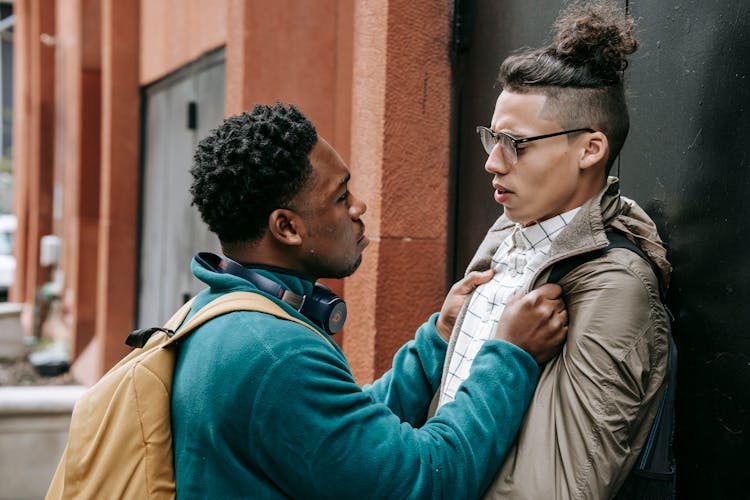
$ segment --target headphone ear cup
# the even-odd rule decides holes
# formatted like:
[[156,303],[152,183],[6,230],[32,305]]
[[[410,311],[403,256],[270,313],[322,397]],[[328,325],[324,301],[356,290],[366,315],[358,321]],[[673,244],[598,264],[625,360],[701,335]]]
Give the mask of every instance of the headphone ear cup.
[[321,284],[316,283],[313,291],[310,297],[304,302],[300,312],[315,322],[322,327],[331,335],[340,331],[343,326],[347,316],[347,310],[345,302],[328,288]]
[[328,317],[328,325],[326,329],[328,331],[332,334],[338,333],[343,327],[347,317],[347,308],[343,299],[337,297],[336,303],[334,304]]

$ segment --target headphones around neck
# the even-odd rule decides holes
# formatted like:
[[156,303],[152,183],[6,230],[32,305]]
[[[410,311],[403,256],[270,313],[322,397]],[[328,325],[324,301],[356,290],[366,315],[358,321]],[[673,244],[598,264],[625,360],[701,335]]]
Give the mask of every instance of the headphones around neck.
[[323,284],[315,283],[311,295],[299,295],[288,290],[274,281],[226,257],[207,252],[200,252],[195,255],[196,262],[213,272],[229,274],[246,280],[255,285],[258,289],[283,301],[325,330],[330,335],[337,333],[343,327],[347,314],[346,303]]

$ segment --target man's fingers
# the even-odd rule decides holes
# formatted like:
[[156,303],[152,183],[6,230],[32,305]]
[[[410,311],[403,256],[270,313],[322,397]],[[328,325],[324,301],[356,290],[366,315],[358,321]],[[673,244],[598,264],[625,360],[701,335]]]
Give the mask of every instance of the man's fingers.
[[562,293],[562,288],[557,284],[551,283],[547,283],[535,289],[532,293],[538,294],[541,298],[550,299],[557,299],[561,297]]
[[480,285],[490,281],[495,272],[491,269],[482,272],[476,271],[472,271],[455,285],[457,291],[467,295]]
[[561,299],[556,299],[554,300],[547,300],[543,303],[549,305],[550,309],[550,316],[554,316],[559,314],[563,314],[567,317],[567,312],[564,301]]
[[550,326],[554,332],[562,328],[567,328],[568,321],[567,320],[567,314],[560,313],[556,313],[550,320]]
[[496,337],[513,343],[530,353],[539,363],[549,360],[560,352],[568,332],[568,314],[562,296],[562,290],[560,286],[555,284],[546,284],[524,295],[516,295],[507,303],[496,333]]
[[563,326],[567,326],[568,322],[568,313],[562,300],[559,299],[554,301],[546,301],[543,305],[539,306],[540,310],[547,311],[546,320],[548,327],[551,331],[557,330]]
[[556,312],[558,313],[556,313],[560,320],[563,325],[567,326],[569,320],[567,311],[563,303],[561,306],[561,309]]

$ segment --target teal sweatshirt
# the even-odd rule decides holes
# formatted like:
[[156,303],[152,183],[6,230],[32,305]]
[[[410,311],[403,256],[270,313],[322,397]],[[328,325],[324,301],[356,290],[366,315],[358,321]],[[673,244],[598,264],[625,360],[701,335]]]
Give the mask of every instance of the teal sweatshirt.
[[[197,329],[179,346],[172,396],[172,419],[177,499],[282,498],[392,499],[399,498],[479,498],[500,466],[515,437],[539,374],[534,358],[512,344],[497,340],[487,341],[474,360],[469,379],[463,383],[454,401],[443,406],[432,419],[426,421],[428,406],[439,385],[447,346],[435,329],[436,314],[418,329],[416,336],[396,353],[391,369],[371,385],[357,386],[343,352],[301,325],[258,312],[241,311],[219,316]],[[193,274],[209,286],[196,297],[193,312],[222,294],[234,291],[256,291],[277,302],[293,316],[308,321],[292,307],[256,289],[251,283],[231,275],[215,273],[192,261]],[[258,271],[298,294],[310,293],[314,284],[296,276],[262,270]]]

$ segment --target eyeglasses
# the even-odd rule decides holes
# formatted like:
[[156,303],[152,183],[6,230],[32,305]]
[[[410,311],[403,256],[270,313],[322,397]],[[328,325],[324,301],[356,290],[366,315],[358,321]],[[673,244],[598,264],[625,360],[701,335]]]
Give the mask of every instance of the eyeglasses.
[[562,131],[554,133],[524,138],[516,138],[504,132],[494,132],[489,127],[479,126],[476,129],[483,146],[488,155],[490,155],[495,146],[499,143],[503,153],[504,159],[509,163],[513,165],[517,164],[518,152],[518,145],[547,138],[579,132],[596,132],[592,129],[588,128],[581,128]]

